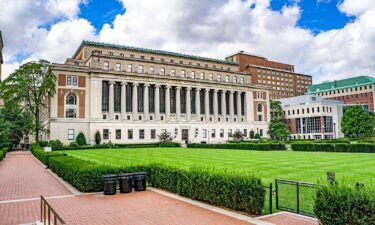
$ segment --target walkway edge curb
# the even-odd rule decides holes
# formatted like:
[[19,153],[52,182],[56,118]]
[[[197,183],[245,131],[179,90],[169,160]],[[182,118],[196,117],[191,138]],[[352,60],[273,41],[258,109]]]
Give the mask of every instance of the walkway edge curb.
[[274,224],[269,222],[258,220],[260,219],[250,217],[248,216],[233,212],[214,206],[210,205],[197,201],[184,197],[164,191],[156,188],[150,187],[146,188],[149,190],[168,197],[187,203],[215,212],[221,214],[234,218],[239,220],[248,222],[257,225],[276,225]]

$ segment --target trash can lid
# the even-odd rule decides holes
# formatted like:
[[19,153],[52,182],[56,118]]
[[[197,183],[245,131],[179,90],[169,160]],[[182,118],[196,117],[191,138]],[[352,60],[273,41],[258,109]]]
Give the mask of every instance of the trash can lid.
[[104,177],[102,178],[115,178],[118,176],[115,174],[107,174],[102,176]]
[[120,177],[132,177],[133,175],[133,173],[121,173],[117,175]]
[[148,174],[145,172],[135,172],[137,173],[133,173],[134,178],[135,177],[138,176],[145,176]]

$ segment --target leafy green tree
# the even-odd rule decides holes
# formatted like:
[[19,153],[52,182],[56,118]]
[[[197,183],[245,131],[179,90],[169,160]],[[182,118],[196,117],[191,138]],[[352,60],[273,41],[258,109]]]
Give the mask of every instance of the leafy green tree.
[[99,130],[97,132],[96,130],[95,137],[95,141],[96,145],[99,145],[101,142],[101,134]]
[[268,133],[273,140],[284,140],[288,138],[290,134],[288,127],[285,122],[285,118],[283,110],[280,101],[274,101],[270,100],[270,104],[271,112],[270,111],[271,117],[271,121],[269,125]]
[[259,133],[256,133],[254,137],[256,139],[260,139],[261,138]]
[[244,139],[244,136],[242,132],[238,130],[234,132],[232,137],[233,137],[234,140],[241,141]]
[[250,139],[254,139],[255,135],[255,134],[254,130],[251,130],[250,133]]
[[341,123],[341,130],[345,135],[347,137],[359,137],[371,135],[374,131],[375,125],[375,120],[374,116],[363,110],[364,109],[360,106],[352,106],[348,107],[343,115]]
[[86,145],[87,145],[87,142],[85,136],[83,132],[79,132],[79,133],[76,138],[76,143],[81,146]]
[[39,141],[39,134],[43,127],[40,120],[42,110],[46,108],[51,97],[53,97],[56,91],[56,77],[52,71],[51,65],[48,61],[42,60],[36,61],[26,63],[22,65],[6,79],[4,81],[1,86],[1,96],[7,104],[15,106],[17,105],[22,107],[24,111],[29,112],[32,116],[32,121],[34,130],[36,137],[36,141]]

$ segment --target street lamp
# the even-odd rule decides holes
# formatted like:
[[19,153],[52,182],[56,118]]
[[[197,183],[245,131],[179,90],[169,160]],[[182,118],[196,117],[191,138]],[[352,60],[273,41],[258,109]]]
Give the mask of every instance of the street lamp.
[[336,123],[333,123],[333,129],[334,133],[333,136],[334,134],[334,139],[336,139]]

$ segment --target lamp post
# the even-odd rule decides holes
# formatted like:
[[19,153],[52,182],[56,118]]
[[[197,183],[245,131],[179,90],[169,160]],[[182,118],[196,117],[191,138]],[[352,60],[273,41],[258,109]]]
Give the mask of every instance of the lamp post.
[[324,128],[324,125],[322,125],[322,139],[325,139],[324,130],[325,126]]
[[333,131],[334,133],[333,134],[335,140],[336,138],[336,123],[333,123]]

